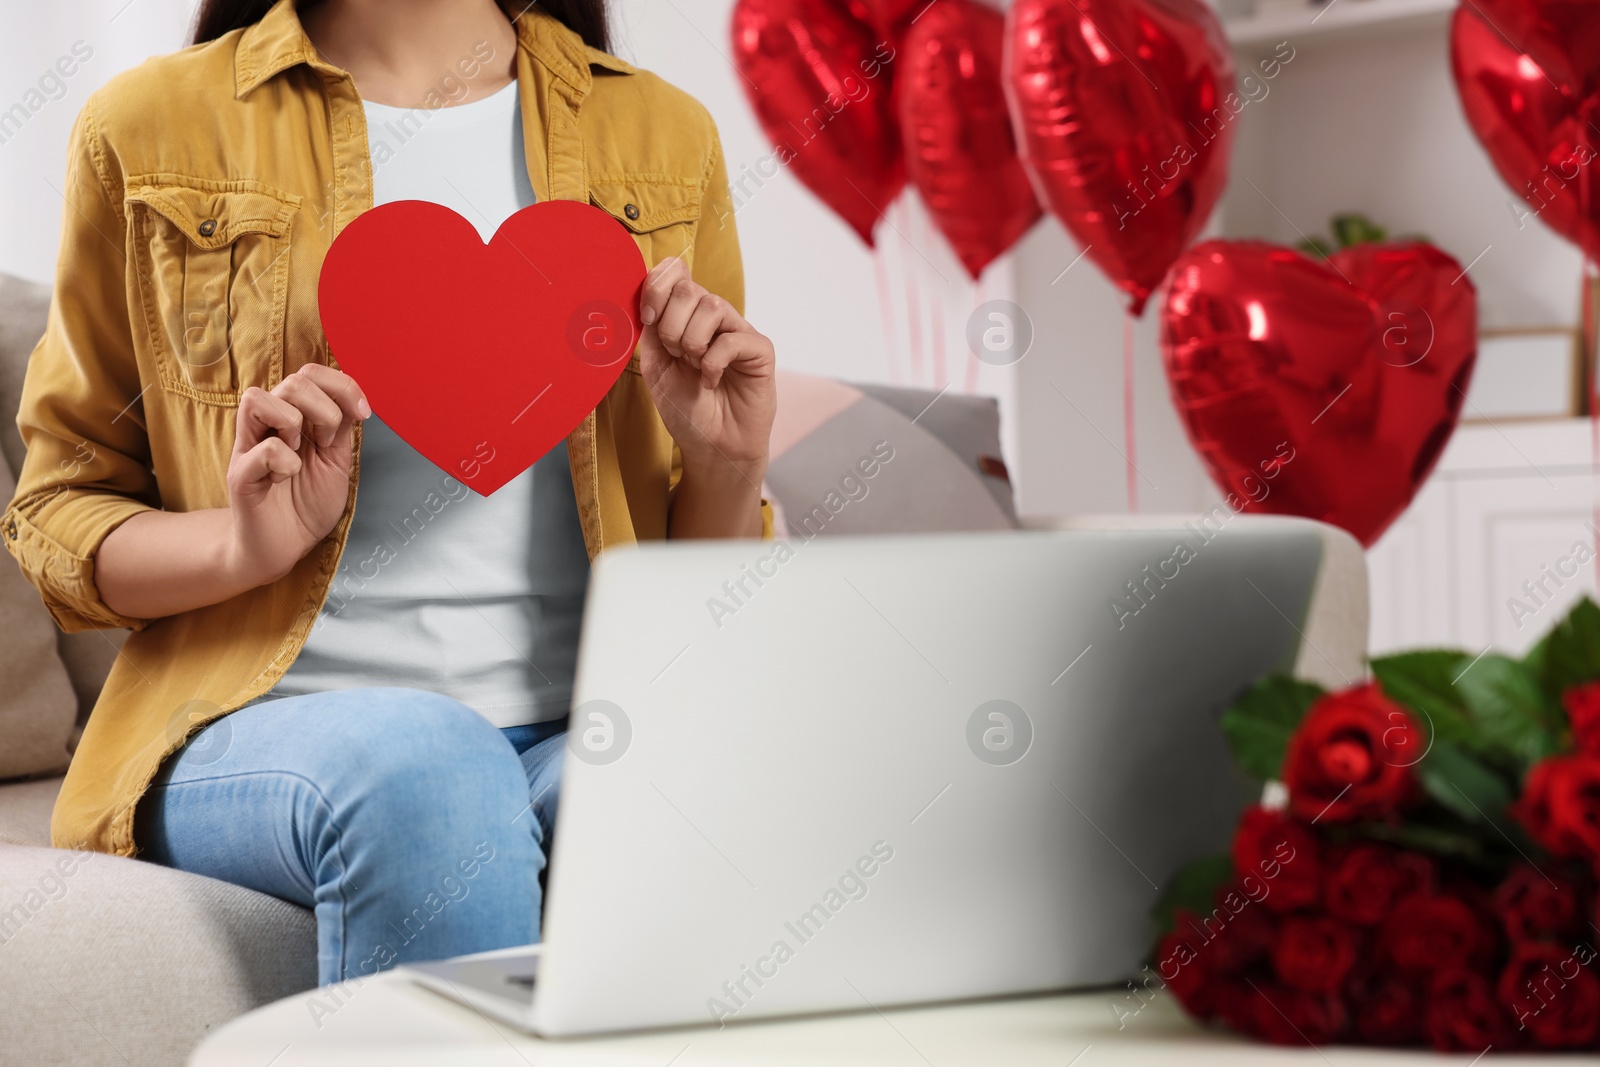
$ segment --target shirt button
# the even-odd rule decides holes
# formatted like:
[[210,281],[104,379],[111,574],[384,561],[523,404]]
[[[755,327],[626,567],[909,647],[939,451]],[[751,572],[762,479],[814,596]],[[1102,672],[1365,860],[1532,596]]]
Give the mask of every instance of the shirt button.
[[217,227],[217,223],[215,219],[208,219],[200,223],[198,228],[199,232],[202,236],[209,237],[215,233]]
[[624,207],[624,213],[629,220],[637,220],[640,216],[640,210],[635,204],[629,203]]

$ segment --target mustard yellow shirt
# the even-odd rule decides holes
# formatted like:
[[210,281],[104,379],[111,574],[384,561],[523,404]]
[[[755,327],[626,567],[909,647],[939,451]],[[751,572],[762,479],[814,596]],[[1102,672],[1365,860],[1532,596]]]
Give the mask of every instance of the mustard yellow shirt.
[[[124,72],[89,99],[71,137],[60,257],[46,334],[30,359],[18,422],[28,450],[15,497],[0,521],[0,535],[64,630],[126,627],[134,631],[112,670],[66,777],[51,823],[53,844],[132,855],[134,808],[164,758],[200,726],[269,690],[294,660],[314,623],[343,550],[355,503],[355,480],[337,528],[283,579],[216,605],[156,620],[123,617],[107,607],[95,587],[94,553],[115,526],[146,509],[185,511],[228,506],[226,477],[240,393],[250,385],[269,389],[306,362],[333,363],[317,317],[316,284],[324,254],[341,229],[373,204],[365,113],[351,77],[316,54],[290,0],[280,0],[258,24]],[[658,78],[591,47],[534,4],[517,21],[516,65],[528,169],[538,200],[585,200],[611,213],[632,233],[649,265],[674,254],[687,260],[697,281],[743,310],[742,268],[723,158],[713,122],[700,104]],[[591,559],[606,546],[665,537],[678,457],[633,358],[615,386],[567,440],[582,533]]]

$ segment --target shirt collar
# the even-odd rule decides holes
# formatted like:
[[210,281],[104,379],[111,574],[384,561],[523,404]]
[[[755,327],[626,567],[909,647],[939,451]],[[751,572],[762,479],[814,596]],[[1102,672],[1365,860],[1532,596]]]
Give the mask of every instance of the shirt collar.
[[[302,63],[327,72],[337,70],[318,55],[299,21],[294,0],[278,0],[262,19],[245,30],[238,43],[235,62],[236,97],[241,99],[278,73]],[[586,45],[579,36],[536,5],[530,5],[515,21],[518,43],[554,75],[568,84],[581,97],[592,87],[592,66],[622,74],[634,74],[637,69],[622,60]]]

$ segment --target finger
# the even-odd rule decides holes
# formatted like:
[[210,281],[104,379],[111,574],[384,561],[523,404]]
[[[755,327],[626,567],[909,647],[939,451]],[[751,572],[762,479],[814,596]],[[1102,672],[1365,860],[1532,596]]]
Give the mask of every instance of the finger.
[[304,376],[316,384],[339,405],[346,421],[361,420],[371,416],[372,411],[364,392],[354,378],[344,372],[319,364],[307,364],[299,369],[295,374]]
[[239,488],[244,490],[259,489],[268,484],[277,484],[297,474],[302,466],[302,459],[281,437],[267,437],[237,460],[236,476]]
[[688,357],[691,364],[698,365],[698,353],[686,353],[683,344],[684,332],[703,300],[709,296],[707,290],[685,277],[675,286],[656,326],[661,342],[674,357]]
[[682,333],[680,345],[685,353],[697,360],[702,360],[719,334],[727,331],[729,317],[734,312],[726,300],[709,293],[700,299]]
[[304,419],[303,431],[309,434],[320,448],[327,448],[332,444],[345,417],[338,403],[309,377],[297,372],[284,380],[273,391],[273,395],[291,404],[300,411]]
[[660,262],[651,270],[641,288],[640,305],[640,320],[646,327],[655,324],[659,319],[675,286],[679,281],[690,277],[687,265],[679,257],[668,257]]
[[747,335],[735,333],[723,333],[716,338],[701,361],[700,370],[702,386],[707,389],[715,389],[720,383],[727,368],[744,357],[751,343]]
[[238,411],[235,446],[235,453],[248,452],[263,441],[275,435],[293,449],[299,449],[304,417],[298,407],[253,385],[242,394]]

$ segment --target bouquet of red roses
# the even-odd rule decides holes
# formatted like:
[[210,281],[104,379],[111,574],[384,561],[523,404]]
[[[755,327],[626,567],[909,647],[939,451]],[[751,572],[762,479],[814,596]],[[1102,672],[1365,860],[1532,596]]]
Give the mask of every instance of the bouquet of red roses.
[[1181,871],[1157,910],[1162,935],[1149,967],[1195,1017],[1283,1044],[1357,1043],[1431,1046],[1456,1051],[1600,1048],[1600,921],[1595,883],[1600,871],[1600,608],[1586,599],[1523,659],[1434,650],[1372,660],[1373,682],[1332,693],[1293,679],[1269,677],[1245,695],[1221,722],[1236,759],[1247,772],[1267,782],[1262,803],[1245,811],[1228,856],[1202,860]]

